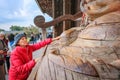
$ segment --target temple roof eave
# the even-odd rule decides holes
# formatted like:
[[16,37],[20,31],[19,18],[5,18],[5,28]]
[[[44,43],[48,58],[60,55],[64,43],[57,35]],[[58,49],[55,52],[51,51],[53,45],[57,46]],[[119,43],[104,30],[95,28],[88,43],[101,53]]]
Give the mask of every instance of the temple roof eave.
[[53,13],[52,4],[52,0],[35,0],[38,6],[42,12],[47,14],[52,17],[52,11]]

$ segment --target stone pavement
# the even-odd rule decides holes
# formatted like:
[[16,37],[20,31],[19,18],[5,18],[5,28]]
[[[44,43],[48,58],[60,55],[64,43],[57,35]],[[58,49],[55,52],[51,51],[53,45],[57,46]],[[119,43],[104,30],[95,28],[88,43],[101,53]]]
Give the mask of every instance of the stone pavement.
[[5,77],[6,77],[6,80],[8,80],[8,72]]

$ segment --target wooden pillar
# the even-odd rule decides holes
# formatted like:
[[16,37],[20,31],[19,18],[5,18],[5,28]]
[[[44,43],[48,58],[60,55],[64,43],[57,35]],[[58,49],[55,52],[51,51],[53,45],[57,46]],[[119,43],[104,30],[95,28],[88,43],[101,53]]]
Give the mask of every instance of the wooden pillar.
[[46,28],[42,28],[42,40],[45,40],[46,39],[46,35],[47,31],[46,33]]
[[[72,14],[74,14],[78,12],[79,10],[80,12],[80,4],[81,0],[77,0],[73,1],[71,0],[72,6],[71,10],[72,8]],[[77,20],[77,21],[72,24],[75,26],[80,26],[81,20]],[[82,17],[82,12],[81,15]]]
[[76,11],[80,11],[80,4],[81,0],[77,0],[76,2],[77,6],[76,7]]
[[[67,14],[71,14],[71,0],[63,0],[63,15]],[[63,24],[63,31],[69,29],[71,26],[71,22],[69,21],[64,21]]]
[[[52,1],[53,14],[53,19],[54,19],[62,15],[63,15],[63,0],[52,0],[53,2]],[[59,36],[63,31],[63,23],[61,22],[55,25],[54,26],[54,37]]]
[[[56,1],[52,0],[52,7],[53,11],[52,14],[53,20],[55,17],[55,10],[54,5],[55,7],[55,2]],[[54,25],[53,28],[53,37],[56,37],[56,30]]]

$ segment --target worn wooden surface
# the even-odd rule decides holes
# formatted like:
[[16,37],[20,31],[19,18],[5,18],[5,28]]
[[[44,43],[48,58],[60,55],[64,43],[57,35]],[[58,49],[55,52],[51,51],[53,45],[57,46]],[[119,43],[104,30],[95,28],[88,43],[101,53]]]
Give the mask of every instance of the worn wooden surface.
[[[93,21],[83,29],[84,28],[77,27],[70,29],[66,31],[61,34],[61,39],[52,43],[48,46],[45,54],[41,61],[36,75],[34,78],[34,80],[120,80],[120,65],[119,67],[120,61],[120,14],[120,6],[117,4],[120,3],[120,0],[105,0],[107,1],[102,0],[89,0],[89,3],[86,5],[89,6],[90,6],[91,11],[93,11],[93,14],[91,14],[89,13],[91,12],[85,12],[88,13],[88,15],[92,16],[94,13],[94,15],[102,15],[98,17],[99,18],[94,17],[95,20]],[[100,10],[101,12],[101,8],[106,10],[106,14],[103,10],[103,14],[99,12],[99,13],[94,12],[93,9],[94,6],[95,6],[96,11],[97,9],[96,8],[100,8]],[[96,3],[94,2],[98,1],[97,5],[93,5],[89,4],[90,3]],[[99,5],[99,1],[103,1],[100,3]],[[100,7],[96,7],[96,6],[100,6]],[[106,5],[107,9],[105,7]],[[114,3],[114,7],[113,5]]]

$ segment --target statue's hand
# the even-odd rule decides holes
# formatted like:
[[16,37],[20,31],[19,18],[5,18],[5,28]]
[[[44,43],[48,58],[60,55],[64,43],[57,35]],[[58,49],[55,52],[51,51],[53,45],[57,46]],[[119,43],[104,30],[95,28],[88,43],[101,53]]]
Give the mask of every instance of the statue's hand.
[[114,61],[110,64],[117,68],[120,69],[120,59]]

